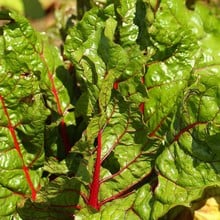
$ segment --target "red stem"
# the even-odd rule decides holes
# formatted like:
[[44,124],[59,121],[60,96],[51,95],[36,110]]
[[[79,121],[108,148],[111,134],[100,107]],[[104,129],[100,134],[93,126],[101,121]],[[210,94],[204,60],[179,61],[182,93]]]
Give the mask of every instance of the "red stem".
[[94,168],[93,179],[90,188],[90,194],[88,202],[89,205],[95,209],[98,210],[100,209],[100,205],[98,200],[98,196],[100,187],[100,175],[101,163],[101,159],[102,141],[102,130],[100,129],[98,133],[98,139],[97,154]]
[[[144,107],[144,102],[141,102],[139,106],[139,109],[142,114],[144,114],[145,106]],[[143,75],[141,78],[141,83],[144,84],[145,83],[145,79]]]
[[[64,114],[63,113],[63,109],[62,111],[60,100],[58,96],[58,92],[55,86],[55,84],[52,73],[50,72],[48,72],[48,76],[50,80],[52,88],[51,91],[54,96],[55,100],[56,100],[58,113],[62,118]],[[70,151],[71,147],[69,140],[69,137],[68,136],[66,124],[65,123],[63,118],[60,125],[61,125],[61,138],[63,143],[65,147],[66,153],[68,153]]]
[[[51,85],[51,91],[53,95],[57,105],[57,110],[59,115],[62,117],[64,116],[64,112],[63,112],[60,99],[58,95],[58,91],[55,85],[54,76],[51,71],[50,71],[45,58],[42,51],[42,54],[41,52],[40,57],[42,61],[45,65],[47,69],[48,73],[48,77],[50,81]],[[61,138],[65,148],[67,154],[70,151],[71,147],[71,146],[68,135],[67,130],[67,128],[64,120],[63,118],[60,124],[61,126]]]
[[118,90],[119,82],[117,80],[115,83],[114,81],[113,88],[116,90]]
[[2,104],[3,110],[8,122],[8,128],[14,143],[14,147],[16,150],[22,162],[22,169],[24,173],[25,177],[31,191],[32,196],[32,200],[34,201],[36,200],[36,196],[37,192],[31,179],[30,172],[29,174],[29,169],[25,164],[22,153],[21,152],[20,146],[16,135],[15,129],[11,122],[7,108],[5,104],[4,99],[1,95],[0,98],[0,100]]
[[140,102],[139,109],[142,115],[143,113],[144,115],[144,102],[142,102],[141,104]]
[[167,117],[166,115],[163,119],[162,117],[162,119],[156,127],[148,136],[151,137],[155,137],[153,136],[157,137],[156,133],[161,127],[163,123]]
[[191,129],[198,125],[205,124],[208,122],[195,122],[191,124],[190,124],[186,127],[179,131],[179,133],[177,133],[174,137],[173,142],[178,141],[181,135],[183,135],[183,133],[187,132]]
[[64,144],[66,153],[68,153],[70,151],[71,147],[71,146],[68,135],[67,131],[66,122],[65,124],[64,119],[62,119],[61,122],[61,137],[63,144]]

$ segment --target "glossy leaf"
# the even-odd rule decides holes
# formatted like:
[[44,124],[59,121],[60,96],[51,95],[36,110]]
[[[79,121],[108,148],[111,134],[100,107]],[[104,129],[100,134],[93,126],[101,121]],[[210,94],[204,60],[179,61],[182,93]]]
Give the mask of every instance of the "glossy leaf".
[[[5,42],[5,55],[4,53],[5,64],[10,71],[15,72],[22,71],[26,74],[32,74],[39,80],[40,90],[45,99],[47,108],[51,110],[51,114],[47,131],[48,133],[46,137],[48,153],[57,155],[54,152],[60,151],[63,145],[66,149],[66,152],[70,150],[71,144],[70,136],[68,138],[68,131],[67,127],[75,123],[73,112],[68,111],[73,108],[70,98],[73,96],[72,85],[65,83],[71,80],[71,78],[65,69],[62,61],[57,49],[51,45],[49,45],[44,35],[38,33],[29,25],[27,20],[14,13],[11,13],[11,17],[17,22],[9,24],[5,27],[3,35]],[[60,157],[62,157],[62,152],[60,152]],[[14,62],[14,66],[10,64]]]
[[47,43],[46,37],[34,31],[25,19],[13,13],[9,15],[15,20],[4,26],[1,38],[1,82],[0,98],[1,136],[3,144],[1,166],[5,169],[0,179],[2,196],[0,202],[7,196],[11,199],[6,202],[8,209],[0,209],[2,216],[15,217],[26,219],[72,219],[122,219],[171,220],[185,218],[193,219],[193,215],[200,207],[202,201],[210,196],[219,196],[219,152],[220,130],[219,104],[220,89],[219,68],[220,62],[219,49],[219,19],[212,7],[206,7],[200,2],[190,5],[180,0],[145,1],[140,0],[120,1],[106,1],[104,5],[91,8],[74,27],[70,28],[64,44],[64,53],[70,64],[67,71],[57,49]]
[[34,202],[37,193],[44,184],[42,178],[43,166],[45,158],[44,147],[44,141],[45,121],[49,113],[45,106],[40,88],[40,83],[36,75],[31,72],[27,72],[16,63],[9,65],[10,50],[12,49],[8,44],[7,39],[9,40],[7,34],[1,37],[1,78],[0,107],[1,129],[1,148],[0,152],[1,161],[0,165],[1,169],[0,186],[1,184],[1,209],[0,216],[8,216],[8,220],[13,215],[15,219],[16,203],[30,197]]

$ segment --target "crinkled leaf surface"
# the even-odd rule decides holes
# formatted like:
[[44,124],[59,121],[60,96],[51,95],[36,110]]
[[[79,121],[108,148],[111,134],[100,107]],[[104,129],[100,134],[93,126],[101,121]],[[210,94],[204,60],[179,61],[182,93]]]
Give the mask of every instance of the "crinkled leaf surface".
[[64,67],[62,60],[56,48],[49,44],[42,33],[41,35],[35,31],[33,29],[24,18],[14,13],[10,16],[17,21],[10,24],[5,27],[3,35],[4,39],[4,46],[5,50],[4,52],[5,66],[12,72],[24,71],[24,75],[32,75],[36,77],[40,83],[40,91],[44,96],[46,106],[51,112],[50,118],[48,120],[47,132],[46,137],[46,142],[48,154],[52,154],[56,156],[58,151],[60,155],[57,157],[61,157],[66,151],[62,152],[62,148],[67,150],[68,152],[71,146],[71,141],[69,137],[67,127],[74,124],[74,115],[72,111],[70,114],[69,110],[73,107],[71,100],[72,94],[72,85],[68,83],[71,79]]
[[[47,43],[45,37],[35,32],[25,19],[15,13],[11,13],[10,16],[14,21],[5,26],[1,38],[1,81],[0,101],[1,127],[1,176],[0,180],[1,190],[1,199],[6,202],[1,208],[1,216],[11,216],[15,211],[17,201],[30,197],[34,200],[36,199],[36,194],[40,189],[44,182],[42,177],[45,154],[52,154],[51,151],[57,152],[57,148],[52,145],[58,145],[58,139],[62,140],[62,146],[67,145],[67,125],[74,123],[74,117],[68,115],[68,110],[71,105],[70,100],[71,94],[68,94],[66,86],[63,82],[66,72],[58,51]],[[49,116],[51,119],[46,126],[45,123]],[[50,133],[57,134],[53,136]],[[70,148],[70,146],[65,147]]]
[[[8,140],[12,139],[12,148],[25,165],[20,164],[20,171],[23,175],[26,186],[25,195],[32,194],[32,198],[18,205],[18,211],[22,219],[30,219],[30,215],[37,219],[141,219],[152,220],[177,218],[182,210],[187,209],[193,214],[197,202],[204,197],[204,192],[219,191],[219,105],[220,86],[219,71],[219,20],[212,10],[200,3],[194,5],[194,10],[187,8],[184,1],[178,0],[146,1],[137,0],[127,1],[120,0],[112,3],[109,1],[104,8],[92,8],[77,25],[70,30],[65,43],[65,55],[73,64],[80,96],[75,105],[76,123],[84,128],[81,137],[74,145],[69,153],[59,158],[48,158],[43,169],[51,175],[50,181],[41,188],[34,202],[33,195],[34,188],[27,179],[25,151],[20,154],[17,146],[25,148],[25,139],[20,138],[19,128],[23,121],[13,103],[14,98],[7,99],[5,94],[14,97],[8,91],[8,87],[18,89],[20,83],[12,87],[9,80],[5,81],[6,92],[1,95],[3,129]],[[6,27],[2,39],[3,73],[7,72],[11,74],[11,78],[21,76],[25,79],[32,77],[31,83],[36,82],[35,96],[23,95],[19,100],[34,106],[37,96],[42,106],[42,115],[47,115],[46,108],[51,110],[49,125],[37,121],[42,127],[46,126],[46,139],[45,150],[49,156],[59,154],[57,139],[67,141],[68,128],[64,133],[63,128],[74,123],[74,117],[70,116],[72,105],[72,91],[67,82],[60,75],[59,69],[65,69],[55,49],[45,44],[44,38],[33,31],[24,19],[11,15],[17,21]],[[26,37],[20,37],[25,42],[29,39],[25,47],[15,42],[7,45],[8,40],[13,39],[21,35],[21,26]],[[16,58],[18,47],[22,47],[21,59]],[[15,204],[20,198],[17,194],[11,197]],[[13,35],[17,27],[20,34]],[[37,169],[42,166],[43,158],[39,163]],[[21,72],[32,72],[23,76]],[[27,88],[32,88],[31,84],[26,84]],[[58,56],[53,58],[51,51]],[[12,61],[17,64],[12,66]],[[41,99],[45,96],[45,102]],[[28,172],[33,171],[29,167]]]
[[[43,183],[41,178],[43,170],[42,169],[45,155],[44,152],[44,141],[45,121],[49,113],[45,107],[40,89],[40,84],[36,75],[27,73],[24,69],[20,68],[17,62],[9,64],[8,54],[10,53],[7,49],[13,49],[7,44],[8,36],[6,33],[4,36],[1,36],[1,68],[0,72],[1,78],[0,82],[1,86],[0,99],[1,137],[0,163],[1,169],[0,186],[1,184],[1,204],[0,214],[1,218],[9,219],[12,214],[14,216],[17,201],[18,202],[30,196],[35,201],[37,191],[39,191]],[[7,28],[6,32],[10,30]]]

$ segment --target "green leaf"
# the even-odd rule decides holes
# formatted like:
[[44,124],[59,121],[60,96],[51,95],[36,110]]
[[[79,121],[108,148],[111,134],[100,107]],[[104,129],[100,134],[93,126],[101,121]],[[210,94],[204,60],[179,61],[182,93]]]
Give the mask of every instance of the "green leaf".
[[[65,152],[63,146],[65,146],[67,152],[71,146],[71,140],[68,136],[71,134],[68,130],[68,126],[75,124],[74,112],[70,111],[73,107],[72,98],[73,94],[72,85],[68,83],[71,79],[66,70],[57,49],[51,45],[49,45],[45,36],[34,31],[26,19],[20,16],[15,13],[11,13],[11,17],[16,21],[5,26],[3,35],[4,39],[4,64],[10,71],[15,72],[22,71],[26,74],[33,74],[40,82],[40,91],[45,99],[47,108],[50,109],[51,113],[48,129],[47,128],[48,133],[46,137],[48,153],[57,155],[56,151],[60,151],[60,158]],[[22,42],[22,44],[18,44],[18,42]],[[14,66],[10,64],[14,62]]]
[[88,211],[88,209],[83,209],[76,215],[75,219],[81,219],[98,220],[102,220],[103,218],[107,220],[116,219],[114,220],[125,219],[131,219],[138,220],[140,219],[138,215],[131,209],[130,208],[132,205],[135,197],[134,194],[123,199],[119,199],[109,204],[107,204],[97,213],[93,213],[92,211]]
[[[65,64],[60,51],[49,43],[45,34],[35,32],[26,19],[14,13],[10,13],[12,20],[3,26],[0,41],[0,102],[1,134],[0,165],[2,169],[0,179],[1,202],[0,217],[7,219],[101,219],[144,219],[148,220],[167,219],[176,219],[188,213],[190,217],[206,197],[219,195],[219,180],[220,103],[219,66],[220,62],[219,49],[219,21],[217,10],[200,2],[191,5],[180,0],[143,1],[139,0],[127,1],[123,0],[113,1],[109,0],[89,10],[77,24],[68,30],[64,48],[65,59],[69,59]],[[86,6],[91,7],[95,2],[89,2]],[[8,200],[4,203],[6,196]]]
[[39,219],[52,219],[69,220],[73,219],[74,214],[75,210],[80,209],[80,203],[79,199],[80,199],[78,192],[80,189],[80,182],[76,179],[72,179],[65,177],[60,177],[55,180],[48,185],[43,191],[39,193],[38,198],[35,203],[31,203],[31,201],[27,201],[24,206],[18,207],[18,211],[23,220],[31,218]]
[[0,71],[1,79],[0,103],[1,133],[1,148],[0,152],[1,164],[0,162],[1,170],[0,184],[1,186],[1,200],[5,202],[5,197],[8,197],[7,202],[2,207],[0,214],[0,216],[16,216],[16,203],[30,197],[34,200],[36,199],[36,194],[44,184],[43,179],[41,179],[42,175],[45,156],[44,151],[44,141],[45,121],[49,113],[44,104],[43,97],[40,87],[40,83],[36,75],[31,72],[26,73],[23,68],[19,67],[20,66],[13,67],[14,63],[10,64],[9,53],[8,39],[8,34],[1,36],[1,67]]
[[138,26],[134,24],[135,15],[136,11],[136,2],[138,1],[133,1],[119,0],[118,2],[117,0],[116,8],[119,18],[121,23],[119,29],[120,38],[120,42],[123,47],[129,45],[133,44],[136,42],[138,35]]

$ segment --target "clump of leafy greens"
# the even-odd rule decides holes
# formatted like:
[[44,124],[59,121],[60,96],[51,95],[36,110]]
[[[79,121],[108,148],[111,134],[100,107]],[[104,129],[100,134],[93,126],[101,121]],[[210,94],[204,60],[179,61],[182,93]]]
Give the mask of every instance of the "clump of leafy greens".
[[212,9],[200,1],[190,8],[181,0],[169,0],[153,1],[133,0],[129,1],[119,0],[106,2],[104,7],[92,7],[74,27],[70,28],[64,44],[64,54],[71,64],[67,67],[57,49],[49,44],[46,36],[33,30],[27,20],[14,12],[10,13],[11,22],[3,27],[0,43],[1,64],[0,93],[1,140],[0,215],[2,219],[92,219],[141,219],[145,220],[174,219],[186,209],[192,214],[201,198],[219,194],[220,118],[219,110],[220,102],[220,47],[218,43],[220,35],[220,20]]

